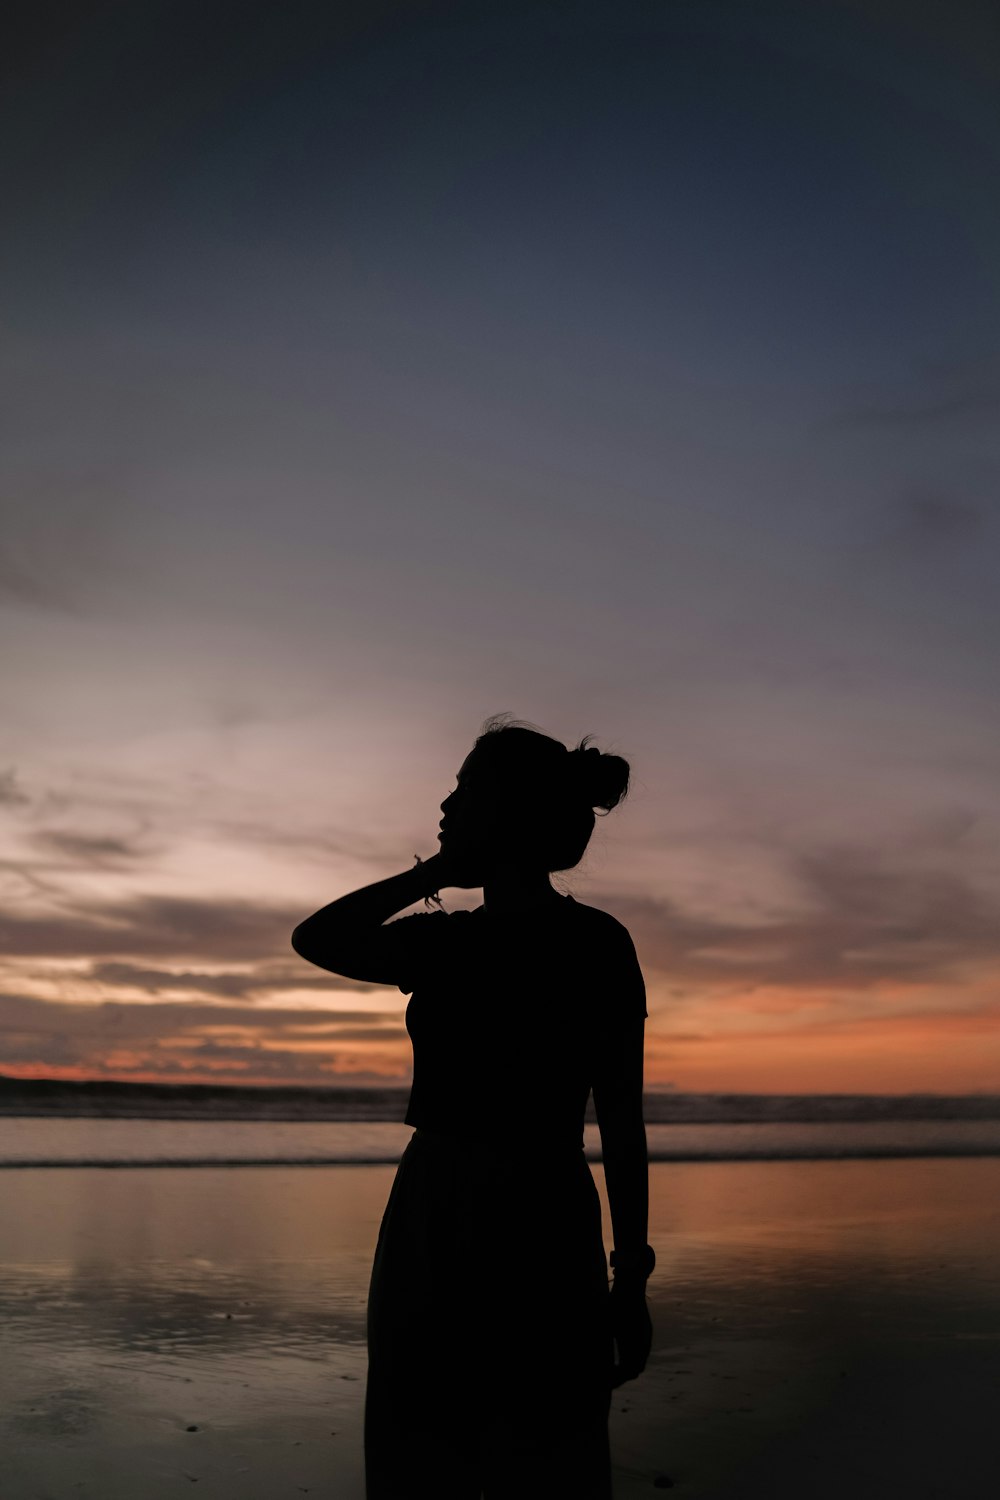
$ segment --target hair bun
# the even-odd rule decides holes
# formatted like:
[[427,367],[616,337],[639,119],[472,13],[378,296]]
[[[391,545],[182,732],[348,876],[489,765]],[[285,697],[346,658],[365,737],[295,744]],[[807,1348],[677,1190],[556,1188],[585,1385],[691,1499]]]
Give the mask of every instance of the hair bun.
[[618,804],[627,793],[629,781],[629,765],[622,757],[602,752],[593,746],[587,746],[585,740],[569,753],[581,792],[590,807],[610,811]]

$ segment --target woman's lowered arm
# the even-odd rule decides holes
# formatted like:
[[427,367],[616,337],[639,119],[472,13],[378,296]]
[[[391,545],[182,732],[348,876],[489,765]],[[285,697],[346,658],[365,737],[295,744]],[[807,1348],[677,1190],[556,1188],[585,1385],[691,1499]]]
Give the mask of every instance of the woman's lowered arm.
[[615,1039],[601,1050],[593,1080],[594,1101],[602,1145],[602,1154],[616,1251],[641,1251],[648,1241],[648,1154],[643,1114],[644,1016],[632,1016],[616,1030]]
[[617,1358],[610,1377],[613,1389],[638,1376],[645,1368],[652,1345],[652,1324],[645,1296],[646,1274],[643,1268],[648,1229],[648,1157],[642,1106],[644,1016],[632,1014],[615,1031],[614,1039],[602,1047],[592,1086],[601,1138],[606,1184],[612,1220],[616,1265],[610,1300],[611,1324]]

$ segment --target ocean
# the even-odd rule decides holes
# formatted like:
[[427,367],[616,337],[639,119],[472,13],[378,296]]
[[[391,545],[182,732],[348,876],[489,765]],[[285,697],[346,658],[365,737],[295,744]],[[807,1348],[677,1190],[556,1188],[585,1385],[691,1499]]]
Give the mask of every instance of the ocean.
[[[58,1166],[205,1166],[383,1164],[396,1163],[412,1132],[410,1127],[392,1122],[331,1122],[0,1117],[0,1168]],[[803,1160],[928,1157],[1000,1156],[1000,1120],[879,1121],[647,1124],[649,1161]],[[584,1129],[585,1155],[594,1163],[601,1159],[599,1134],[595,1124]]]
[[[279,1165],[390,1164],[397,1161],[412,1132],[403,1122],[407,1095],[401,1089],[267,1090],[128,1085],[74,1085],[0,1080],[0,1167],[172,1165]],[[737,1095],[648,1093],[644,1106],[650,1162],[1000,1156],[1000,1096]],[[587,1160],[600,1161],[600,1136],[590,1111],[583,1139]]]

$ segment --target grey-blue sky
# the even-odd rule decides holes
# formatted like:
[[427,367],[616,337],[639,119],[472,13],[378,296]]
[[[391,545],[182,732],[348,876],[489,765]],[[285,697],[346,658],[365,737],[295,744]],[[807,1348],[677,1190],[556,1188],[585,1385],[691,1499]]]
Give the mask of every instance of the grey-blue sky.
[[[437,804],[483,715],[506,706],[568,739],[593,730],[635,758],[637,795],[588,866],[612,902],[649,901],[676,933],[754,916],[786,950],[785,979],[803,974],[783,921],[818,907],[851,952],[842,909],[806,871],[880,868],[904,890],[968,882],[970,910],[997,888],[998,414],[1000,407],[1000,53],[996,13],[976,4],[701,4],[32,7],[10,60],[5,145],[5,527],[0,542],[0,605],[10,646],[4,755],[22,791],[3,805],[16,837],[9,888],[19,902],[247,896],[271,899],[267,864],[303,900],[361,872],[396,868],[432,838]],[[931,939],[933,903],[919,904],[896,972],[911,979]],[[679,943],[643,927],[664,983]],[[852,1014],[840,959],[828,979]],[[762,977],[756,938],[743,979]]]

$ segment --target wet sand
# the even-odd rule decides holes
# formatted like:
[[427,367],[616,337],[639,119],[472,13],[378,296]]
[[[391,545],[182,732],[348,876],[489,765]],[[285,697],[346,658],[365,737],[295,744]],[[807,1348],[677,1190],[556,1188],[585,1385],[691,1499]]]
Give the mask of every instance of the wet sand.
[[[193,1493],[228,1500],[275,1500],[307,1494],[363,1500],[361,1429],[365,1372],[364,1317],[369,1262],[393,1169],[379,1166],[5,1171],[0,1232],[0,1467],[4,1500],[141,1500]],[[651,1166],[651,1235],[660,1259],[648,1292],[657,1336],[645,1376],[613,1393],[611,1428],[616,1500],[666,1491],[711,1500],[917,1497],[978,1500],[995,1487],[994,1419],[1000,1388],[1000,1159],[845,1162],[665,1163]]]

